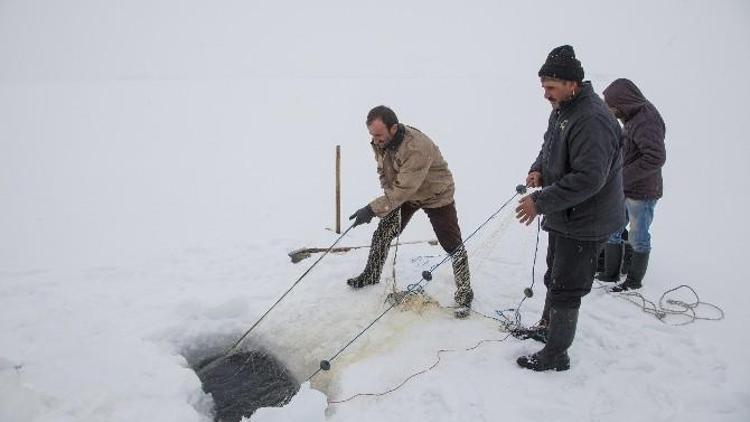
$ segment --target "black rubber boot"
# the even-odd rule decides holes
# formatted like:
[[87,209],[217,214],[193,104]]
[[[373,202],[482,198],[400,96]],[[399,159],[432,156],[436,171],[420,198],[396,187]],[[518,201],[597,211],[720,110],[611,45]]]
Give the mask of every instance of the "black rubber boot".
[[604,269],[602,272],[595,274],[597,279],[604,282],[619,282],[620,278],[620,272],[623,255],[623,244],[614,244],[606,243],[604,250],[605,257],[604,262]]
[[532,339],[543,343],[547,342],[549,324],[548,320],[540,319],[536,324],[527,328],[521,328],[511,331],[511,334],[516,338],[523,340],[528,339]]
[[645,253],[633,252],[626,280],[622,283],[612,288],[612,292],[620,292],[629,290],[640,289],[642,286],[642,281],[645,275],[648,265],[650,252]]
[[519,328],[511,331],[511,335],[521,340],[532,339],[546,344],[548,334],[550,315],[550,305],[549,300],[545,298],[545,303],[540,320],[535,325],[525,328]]
[[622,276],[628,273],[629,266],[632,259],[633,252],[634,252],[632,247],[629,242],[625,242],[623,261],[621,272]]
[[542,350],[531,355],[518,357],[517,362],[519,366],[536,371],[544,371],[549,370],[562,371],[570,369],[570,362],[567,350],[571,345],[575,336],[578,316],[578,309],[560,308],[552,307],[550,314],[550,322],[546,345]]
[[370,250],[365,268],[362,273],[358,276],[347,280],[347,284],[354,288],[359,288],[378,283],[380,279],[381,274],[391,243],[398,233],[401,222],[398,210],[381,219],[373,235]]

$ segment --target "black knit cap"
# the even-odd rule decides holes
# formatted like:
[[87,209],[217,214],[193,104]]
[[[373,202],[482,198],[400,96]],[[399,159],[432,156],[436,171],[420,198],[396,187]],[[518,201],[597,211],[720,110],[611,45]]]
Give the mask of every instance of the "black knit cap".
[[545,62],[542,66],[538,73],[538,77],[549,77],[557,79],[572,81],[582,82],[584,75],[584,71],[579,60],[575,58],[575,53],[573,47],[569,45],[564,45],[555,48],[550,52]]

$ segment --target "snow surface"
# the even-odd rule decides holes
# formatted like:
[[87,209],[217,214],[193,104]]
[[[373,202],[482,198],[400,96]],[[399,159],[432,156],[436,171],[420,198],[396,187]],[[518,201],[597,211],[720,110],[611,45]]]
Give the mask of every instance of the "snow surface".
[[[341,144],[344,214],[356,209],[379,193],[363,117],[371,106],[384,103],[436,140],[455,174],[460,222],[467,235],[512,195],[537,152],[549,112],[535,73],[552,47],[572,43],[598,93],[618,76],[633,79],[663,114],[668,127],[665,196],[659,203],[653,228],[653,257],[642,294],[654,301],[666,290],[685,283],[726,312],[726,319],[671,327],[599,288],[584,299],[569,372],[537,374],[517,368],[515,357],[540,348],[530,340],[505,339],[496,322],[477,315],[459,322],[441,305],[392,311],[334,361],[332,370],[313,377],[287,407],[258,410],[253,421],[564,420],[750,421],[750,389],[748,284],[740,265],[747,257],[744,241],[750,234],[740,212],[748,208],[747,134],[744,109],[750,90],[745,80],[750,63],[750,4],[746,1],[580,2],[392,2],[206,2],[195,0],[72,1],[6,0],[0,2],[0,297],[0,421],[210,421],[211,400],[183,356],[228,347],[314,262],[291,263],[285,253],[303,246],[325,247],[332,244],[334,147]],[[392,255],[382,284],[354,293],[343,282],[363,267],[367,249],[326,257],[250,336],[244,346],[271,350],[302,382],[380,313],[392,278]],[[505,210],[468,244],[478,312],[515,307],[530,279],[536,230],[519,226]],[[440,248],[424,244],[399,247],[395,267],[401,289],[442,258]],[[535,295],[522,309],[525,324],[536,321],[542,304],[545,237],[541,239]],[[427,294],[444,306],[451,305],[452,277],[445,265],[436,272]],[[401,240],[427,240],[434,236],[420,212]],[[373,224],[350,231],[341,246],[367,245]],[[360,393],[382,393],[434,364],[441,349],[439,364],[388,395],[346,399]],[[698,314],[712,318],[717,312],[702,306]]]

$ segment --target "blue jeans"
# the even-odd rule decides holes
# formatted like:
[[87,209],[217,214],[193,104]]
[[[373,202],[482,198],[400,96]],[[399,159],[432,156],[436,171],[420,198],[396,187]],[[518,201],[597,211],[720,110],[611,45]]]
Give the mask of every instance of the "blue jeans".
[[[627,198],[625,199],[626,213],[629,226],[628,241],[635,252],[642,253],[650,252],[651,248],[651,238],[649,229],[654,217],[654,212],[657,201],[656,199],[639,200]],[[622,229],[611,236],[607,242],[614,244],[619,244],[623,242],[621,235]]]

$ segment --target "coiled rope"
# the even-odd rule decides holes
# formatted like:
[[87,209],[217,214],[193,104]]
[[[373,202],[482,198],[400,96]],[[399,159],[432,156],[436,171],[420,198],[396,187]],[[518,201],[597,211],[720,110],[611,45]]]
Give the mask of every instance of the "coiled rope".
[[[639,292],[630,290],[621,292],[612,292],[609,287],[600,282],[599,288],[604,288],[606,292],[640,307],[644,313],[651,315],[664,324],[675,326],[681,326],[690,324],[699,320],[714,321],[718,321],[724,319],[725,313],[722,308],[712,303],[706,302],[701,300],[695,289],[688,285],[682,284],[667,290],[660,297],[657,303],[648,299]],[[675,298],[668,297],[681,291],[683,292],[687,291],[692,296],[693,300],[689,301],[685,301]],[[713,317],[707,316],[698,316],[698,310],[701,306],[713,309],[717,315]]]

